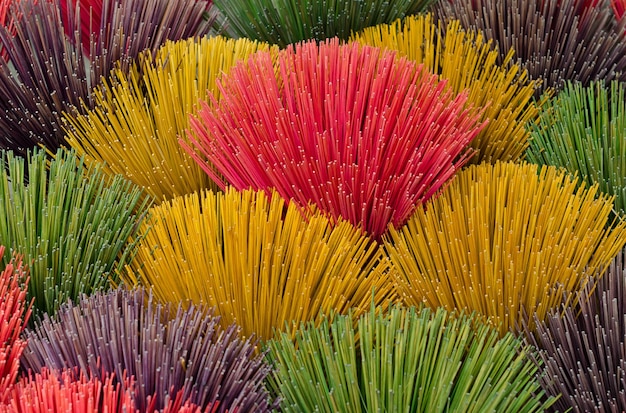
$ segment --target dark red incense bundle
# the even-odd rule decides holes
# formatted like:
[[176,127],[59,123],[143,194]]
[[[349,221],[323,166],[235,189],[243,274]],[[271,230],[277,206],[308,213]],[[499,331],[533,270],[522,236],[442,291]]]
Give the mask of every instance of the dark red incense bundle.
[[580,294],[578,306],[555,309],[545,321],[537,324],[536,334],[527,333],[530,342],[540,350],[535,360],[545,365],[546,373],[539,378],[547,395],[560,395],[554,407],[557,411],[590,412],[613,412],[626,411],[626,249],[617,255],[606,272],[597,279],[597,285],[591,281]]
[[623,17],[626,12],[626,1],[624,0],[612,0],[611,3],[612,7],[617,18],[620,19]]
[[[18,0],[0,0],[0,26],[7,28],[7,32],[14,35],[14,24],[13,19],[10,13],[10,9],[13,2],[14,3]],[[0,45],[0,56],[6,59],[7,55],[6,51],[2,45]]]
[[92,37],[97,42],[100,36],[100,27],[103,9],[103,0],[59,0],[65,28],[66,35],[73,37],[74,35],[71,31],[71,26],[69,23],[71,13],[78,13],[80,17],[78,19],[80,22],[80,35],[82,42],[83,49],[89,50]]

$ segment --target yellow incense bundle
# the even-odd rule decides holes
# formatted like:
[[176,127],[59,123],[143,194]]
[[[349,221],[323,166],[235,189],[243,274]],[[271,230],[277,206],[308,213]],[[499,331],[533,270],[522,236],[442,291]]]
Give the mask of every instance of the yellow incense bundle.
[[530,81],[526,72],[512,62],[514,55],[513,49],[507,54],[502,65],[497,65],[498,53],[491,41],[487,41],[480,32],[465,31],[458,20],[451,20],[444,30],[433,21],[432,15],[424,14],[405,18],[389,25],[385,24],[367,28],[352,37],[360,43],[394,50],[414,61],[423,64],[433,73],[448,81],[449,87],[458,93],[468,88],[469,94],[467,104],[477,106],[488,106],[480,120],[489,120],[488,124],[470,145],[478,150],[472,159],[473,163],[516,160],[520,159],[528,145],[529,134],[525,128],[526,123],[536,118],[538,114],[538,106],[532,100],[535,89],[539,85],[539,81]]
[[451,309],[466,309],[478,312],[492,319],[502,333],[521,325],[519,316],[537,314],[538,320],[543,320],[548,311],[569,300],[573,292],[583,287],[588,275],[605,269],[626,242],[626,221],[620,221],[608,226],[613,206],[612,197],[598,193],[598,186],[586,188],[580,185],[564,171],[551,167],[539,167],[531,164],[498,163],[473,166],[459,173],[453,182],[437,197],[418,210],[404,227],[398,230],[391,228],[384,244],[394,267],[394,275],[403,299],[409,304],[425,304],[434,308],[441,306]]
[[269,50],[268,45],[247,40],[227,40],[221,37],[205,38],[168,42],[157,52],[154,60],[149,53],[142,54],[132,73],[126,74],[120,69],[113,71],[113,81],[95,92],[96,107],[85,115],[73,117],[68,115],[67,141],[78,153],[87,155],[87,161],[106,161],[108,173],[121,174],[146,189],[147,193],[160,201],[206,188],[217,188],[200,167],[179,145],[178,139],[186,136],[185,131],[189,126],[189,114],[195,114],[199,99],[206,100],[210,92],[216,92],[215,79],[239,61],[259,50]]
[[142,284],[152,287],[156,298],[168,302],[187,300],[215,307],[224,327],[235,321],[247,337],[253,334],[262,339],[272,338],[275,329],[293,331],[302,322],[317,320],[321,312],[336,311],[343,314],[355,306],[357,315],[367,310],[373,302],[378,304],[393,297],[392,287],[387,276],[388,265],[380,247],[347,222],[331,223],[329,219],[318,213],[306,218],[293,202],[288,206],[275,192],[269,197],[263,192],[246,191],[238,192],[229,188],[225,193],[202,192],[176,198],[152,209],[151,218],[144,227],[151,229],[139,247],[136,257],[122,277],[129,284]]

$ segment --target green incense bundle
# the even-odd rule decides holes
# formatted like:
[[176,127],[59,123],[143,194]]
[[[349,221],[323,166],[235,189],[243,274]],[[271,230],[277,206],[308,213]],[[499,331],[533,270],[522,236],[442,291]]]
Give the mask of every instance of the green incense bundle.
[[309,323],[297,332],[295,343],[286,332],[268,343],[270,360],[274,361],[276,369],[269,384],[283,396],[281,406],[282,412],[343,412],[348,413],[371,412],[526,412],[541,411],[554,402],[553,398],[545,398],[535,377],[538,367],[525,355],[529,350],[510,332],[500,339],[497,330],[490,328],[472,316],[451,314],[443,310],[391,307],[384,314],[374,308],[355,322],[351,316],[335,316],[331,322],[327,319],[317,327]]
[[[29,297],[34,298],[35,312],[54,312],[58,306],[69,298],[76,300],[80,295],[108,288],[111,280],[117,281],[115,268],[128,261],[133,249],[133,241],[141,238],[138,228],[144,217],[148,206],[148,200],[142,200],[142,192],[138,187],[119,176],[108,178],[98,164],[88,168],[83,168],[83,159],[70,152],[59,150],[51,161],[43,150],[35,149],[25,159],[3,150],[0,155],[0,239],[11,251],[22,254],[30,269]],[[5,254],[3,260],[6,265],[12,254]]]
[[608,83],[594,82],[586,87],[579,83],[567,83],[564,90],[546,104],[536,124],[530,124],[531,138],[526,157],[531,162],[544,165],[550,165],[564,168],[591,186],[597,184],[601,192],[615,196],[615,211],[622,215],[626,212],[626,111],[625,88],[622,83],[615,81]]

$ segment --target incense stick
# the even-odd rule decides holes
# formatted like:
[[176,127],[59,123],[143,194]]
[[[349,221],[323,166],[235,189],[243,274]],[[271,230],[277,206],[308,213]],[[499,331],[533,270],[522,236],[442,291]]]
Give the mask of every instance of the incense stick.
[[561,89],[566,80],[579,81],[586,85],[595,80],[626,80],[626,19],[616,20],[608,2],[602,2],[595,7],[587,7],[587,0],[534,1],[528,0],[478,0],[474,1],[438,1],[435,7],[437,16],[443,19],[459,19],[466,29],[481,30],[488,39],[492,39],[497,43],[502,57],[513,49],[520,65],[526,69],[532,79],[542,79],[542,89],[538,90],[536,96],[547,87]]
[[539,384],[534,375],[538,368],[525,355],[530,349],[510,332],[499,340],[498,332],[473,317],[448,313],[441,308],[437,310],[391,307],[383,312],[374,308],[358,319],[356,329],[351,316],[335,316],[332,321],[325,319],[319,327],[307,322],[297,333],[295,343],[288,334],[284,333],[268,343],[270,357],[276,363],[276,369],[269,381],[270,385],[285,396],[280,408],[285,412],[324,411],[352,413],[382,411],[391,412],[502,411],[528,412],[541,411],[555,402],[553,398],[544,400]]
[[570,410],[575,412],[596,411],[621,411],[626,409],[626,395],[624,391],[626,384],[626,307],[626,289],[625,252],[621,251],[615,258],[606,272],[596,279],[597,283],[591,281],[580,294],[577,307],[563,307],[550,313],[542,323],[537,320],[537,329],[536,334],[527,333],[528,341],[540,349],[539,354],[535,356],[535,361],[545,364],[545,374],[540,377],[541,385],[549,395],[561,395],[554,407],[563,411]]
[[530,125],[532,140],[526,157],[529,161],[535,163],[563,167],[589,185],[598,184],[601,192],[615,196],[614,202],[616,212],[622,215],[626,212],[626,146],[624,142],[626,135],[626,98],[624,85],[614,81],[609,84],[602,82],[593,82],[585,88],[580,83],[567,83],[563,91],[544,106],[538,122]]
[[[44,312],[54,313],[60,304],[69,298],[76,299],[82,294],[110,288],[110,281],[119,281],[114,269],[125,264],[132,254],[134,244],[143,236],[137,231],[150,204],[149,200],[142,200],[141,190],[120,176],[109,178],[104,175],[98,164],[85,169],[83,160],[74,153],[59,150],[53,160],[48,159],[43,150],[35,150],[25,159],[3,150],[0,155],[0,239],[12,251],[22,254],[29,265],[30,277],[28,296],[34,299],[34,311],[38,315]],[[7,263],[10,257],[5,256],[3,261]]]
[[400,18],[426,10],[434,0],[398,0],[394,1],[368,0],[359,1],[343,0],[304,0],[300,1],[284,0],[213,0],[214,6],[221,15],[223,21],[218,21],[218,27],[233,37],[244,37],[278,45],[282,47],[306,40],[322,40],[335,37],[345,40],[354,32],[381,23],[390,23]]

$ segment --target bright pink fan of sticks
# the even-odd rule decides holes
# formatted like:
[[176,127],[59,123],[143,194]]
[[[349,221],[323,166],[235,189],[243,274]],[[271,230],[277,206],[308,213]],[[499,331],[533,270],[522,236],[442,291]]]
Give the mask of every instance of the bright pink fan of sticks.
[[192,117],[189,143],[180,142],[211,177],[223,187],[231,185],[240,190],[251,187],[257,190],[274,187],[284,197],[304,206],[311,202],[334,218],[342,217],[378,239],[391,224],[399,226],[407,220],[416,205],[430,198],[471,155],[468,145],[484,125],[478,122],[480,109],[466,109],[466,94],[455,95],[422,67],[390,52],[355,44],[341,45],[335,39],[319,44],[310,41],[279,52],[275,70],[270,53],[259,53],[234,68],[217,83],[222,97],[203,104],[197,119]]

